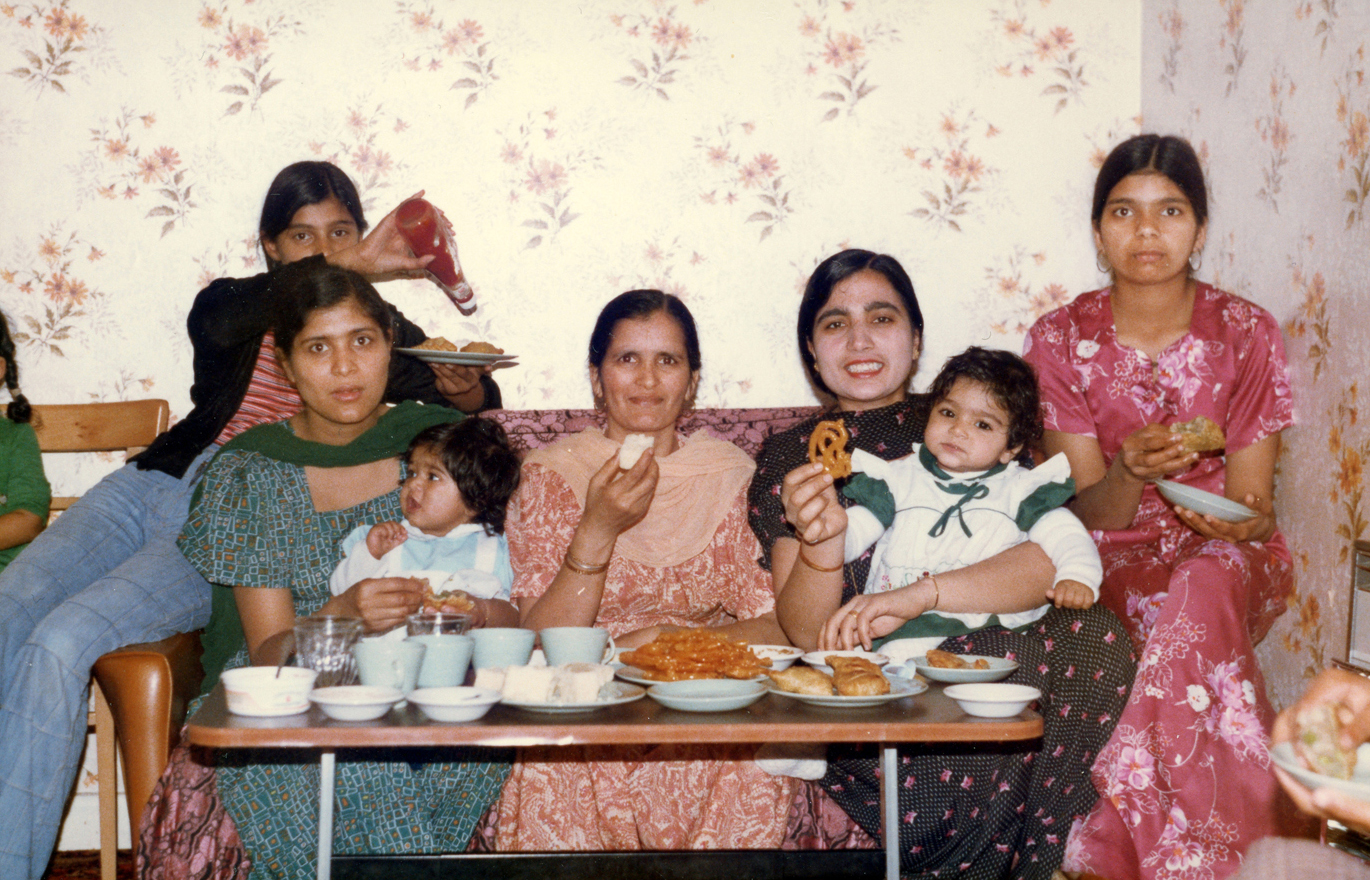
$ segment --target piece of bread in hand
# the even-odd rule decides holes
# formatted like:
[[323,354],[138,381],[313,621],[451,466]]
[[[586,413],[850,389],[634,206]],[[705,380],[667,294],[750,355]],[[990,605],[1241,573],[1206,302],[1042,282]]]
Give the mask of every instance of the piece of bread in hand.
[[647,434],[629,434],[623,440],[619,453],[618,464],[620,469],[629,470],[636,464],[645,450],[653,447],[655,441],[653,437]]
[[1191,452],[1200,452],[1222,450],[1225,446],[1225,437],[1221,428],[1211,420],[1203,416],[1199,416],[1189,421],[1169,425],[1169,431],[1182,435],[1184,450]]
[[1310,769],[1327,776],[1343,779],[1350,779],[1356,765],[1357,755],[1355,749],[1346,750],[1340,745],[1343,726],[1342,713],[1347,711],[1339,702],[1309,707],[1298,712],[1295,719],[1296,733],[1293,743],[1294,751]]

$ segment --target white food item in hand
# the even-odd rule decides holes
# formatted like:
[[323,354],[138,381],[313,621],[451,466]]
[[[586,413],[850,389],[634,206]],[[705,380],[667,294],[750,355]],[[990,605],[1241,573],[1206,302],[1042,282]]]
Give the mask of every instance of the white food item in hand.
[[626,436],[621,446],[618,463],[620,468],[625,470],[631,469],[638,461],[644,451],[654,445],[654,439],[651,435],[643,434],[631,434]]

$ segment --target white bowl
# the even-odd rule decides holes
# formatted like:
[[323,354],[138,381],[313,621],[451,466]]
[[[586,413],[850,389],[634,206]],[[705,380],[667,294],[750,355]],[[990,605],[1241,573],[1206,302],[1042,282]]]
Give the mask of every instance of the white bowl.
[[787,669],[804,653],[802,649],[790,646],[776,645],[754,644],[749,646],[750,650],[757,656],[771,661],[770,671],[778,672]]
[[235,714],[253,716],[280,716],[296,714],[306,711],[309,706],[308,696],[318,673],[314,670],[300,667],[250,666],[224,671],[221,676],[229,711]]
[[885,654],[861,650],[829,650],[825,651],[814,651],[803,654],[802,658],[805,663],[829,675],[833,674],[832,669],[824,662],[827,656],[861,657],[868,660],[879,667],[883,667],[890,663],[890,658]]
[[392,706],[404,698],[402,692],[396,688],[360,685],[317,688],[308,696],[326,715],[337,720],[354,721],[376,720],[386,714]]
[[1221,521],[1230,522],[1241,522],[1256,516],[1257,512],[1242,504],[1231,500],[1225,497],[1173,481],[1158,480],[1155,484],[1158,491],[1168,502],[1185,508],[1201,515],[1210,515]]
[[984,717],[1009,717],[1019,714],[1032,702],[1042,696],[1037,688],[1025,685],[1000,682],[987,683],[971,683],[951,685],[945,688],[946,695],[956,701],[967,714]]
[[485,715],[493,705],[501,700],[501,692],[491,689],[466,686],[448,686],[450,687],[420,688],[411,692],[408,697],[409,701],[419,706],[427,715],[435,720],[447,722],[460,722],[476,720]]
[[650,687],[647,692],[650,697],[667,708],[693,712],[719,712],[736,710],[752,704],[761,698],[769,689],[767,683],[748,680],[718,679],[701,679],[659,683]]

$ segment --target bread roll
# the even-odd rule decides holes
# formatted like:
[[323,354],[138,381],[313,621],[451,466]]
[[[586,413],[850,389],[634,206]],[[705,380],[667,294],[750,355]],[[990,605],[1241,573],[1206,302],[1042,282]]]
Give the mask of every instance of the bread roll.
[[1184,450],[1191,452],[1218,451],[1225,447],[1225,437],[1221,428],[1211,420],[1203,416],[1199,416],[1189,421],[1169,425],[1171,431],[1182,435]]
[[889,682],[881,672],[879,666],[863,657],[857,657],[832,655],[826,658],[826,662],[834,671],[833,681],[838,694],[844,696],[874,696],[888,694],[890,690]]
[[809,667],[795,666],[780,672],[765,672],[780,689],[788,692],[812,695],[830,696],[834,694],[833,678],[820,671]]

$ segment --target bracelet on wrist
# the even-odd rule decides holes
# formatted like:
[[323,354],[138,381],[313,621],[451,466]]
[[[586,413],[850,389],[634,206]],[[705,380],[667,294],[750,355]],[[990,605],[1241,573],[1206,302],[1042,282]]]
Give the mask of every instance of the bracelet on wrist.
[[806,557],[802,549],[803,545],[801,543],[801,547],[798,553],[798,557],[806,566],[815,571],[822,573],[830,573],[839,571],[844,567],[844,563],[840,563],[834,567],[829,567],[819,566]]
[[922,576],[931,581],[934,588],[934,602],[927,610],[931,611],[937,608],[940,603],[940,590],[934,575],[929,572],[925,571]]
[[598,564],[588,563],[575,557],[568,548],[564,556],[563,562],[566,567],[575,572],[586,575],[594,575],[604,573],[610,565],[610,559]]

